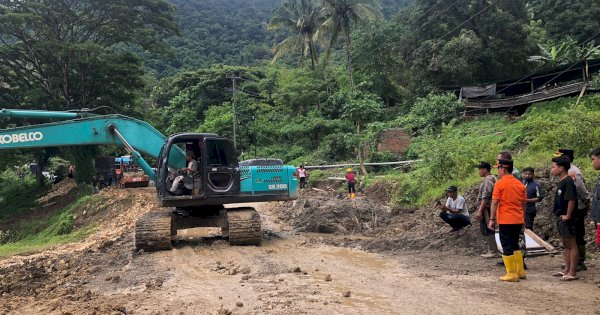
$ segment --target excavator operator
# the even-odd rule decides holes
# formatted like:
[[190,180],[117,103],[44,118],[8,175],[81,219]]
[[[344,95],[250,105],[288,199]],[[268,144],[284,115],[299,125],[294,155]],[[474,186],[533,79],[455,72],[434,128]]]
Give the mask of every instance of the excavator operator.
[[184,175],[191,175],[192,175],[198,171],[198,162],[196,159],[194,152],[190,150],[186,150],[186,157],[187,167],[179,170],[179,172],[185,174],[177,176],[173,181],[171,188],[168,190],[172,193],[176,193],[180,183],[184,178]]

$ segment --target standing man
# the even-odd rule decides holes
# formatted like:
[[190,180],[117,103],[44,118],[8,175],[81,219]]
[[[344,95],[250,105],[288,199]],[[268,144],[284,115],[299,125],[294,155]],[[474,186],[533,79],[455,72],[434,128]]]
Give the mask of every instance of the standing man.
[[457,188],[456,186],[449,186],[446,191],[448,197],[445,204],[438,203],[440,210],[442,210],[439,215],[441,219],[452,227],[451,232],[456,232],[466,226],[471,224],[469,215],[468,210],[466,206],[465,200],[463,196],[458,195]]
[[[592,200],[592,219],[596,225],[596,245],[600,248],[600,176],[595,188]],[[600,147],[591,151],[590,155],[592,166],[595,170],[600,171]]]
[[578,260],[579,262],[579,253],[576,241],[576,230],[575,223],[577,214],[578,202],[577,192],[574,181],[568,174],[570,166],[570,159],[565,156],[552,158],[551,174],[561,179],[557,186],[554,203],[554,207],[553,211],[556,217],[556,225],[558,233],[561,237],[564,248],[563,252],[564,266],[563,270],[554,274],[556,276],[560,276],[562,281],[569,281],[578,279],[576,275]]
[[485,161],[481,161],[477,167],[479,170],[479,176],[484,178],[480,186],[477,200],[478,204],[478,208],[475,216],[475,220],[478,220],[480,224],[480,230],[482,235],[486,240],[487,252],[481,255],[481,257],[488,258],[492,258],[497,257],[497,247],[495,239],[495,231],[488,228],[490,216],[490,208],[494,186],[497,178],[491,174],[491,165]]
[[574,158],[574,150],[561,148],[553,155],[556,157],[564,156],[568,158],[570,162],[570,167],[568,171],[568,174],[574,181],[577,192],[578,200],[575,216],[575,229],[577,246],[579,253],[579,260],[577,266],[577,271],[582,271],[587,270],[587,266],[585,264],[586,255],[585,226],[585,222],[588,213],[590,201],[590,194],[585,185],[585,181],[579,168],[573,164]]
[[542,200],[544,196],[541,186],[538,182],[534,180],[534,170],[532,167],[528,167],[523,169],[522,176],[523,174],[523,179],[522,183],[525,185],[527,194],[527,205],[525,215],[525,228],[533,231],[534,219],[537,213],[536,204]]
[[301,164],[297,172],[300,182],[300,189],[304,189],[306,184],[307,172],[303,165]]
[[352,168],[347,168],[345,177],[347,181],[348,191],[350,199],[351,198],[355,198],[355,176],[353,172]]
[[500,179],[496,182],[492,196],[491,211],[489,226],[490,229],[495,229],[496,223],[498,224],[501,244],[503,251],[503,260],[507,271],[506,275],[499,278],[502,281],[517,282],[521,279],[525,279],[526,275],[524,267],[523,255],[519,247],[519,237],[523,228],[525,207],[526,207],[526,195],[525,186],[512,175],[513,171],[513,160],[500,159],[496,165]]

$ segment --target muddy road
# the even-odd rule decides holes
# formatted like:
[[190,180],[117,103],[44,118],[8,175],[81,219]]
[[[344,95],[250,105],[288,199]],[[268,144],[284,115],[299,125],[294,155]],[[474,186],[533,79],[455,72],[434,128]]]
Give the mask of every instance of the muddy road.
[[[182,241],[171,251],[146,253],[135,251],[133,243],[133,225],[138,215],[151,210],[152,190],[120,191],[114,193],[130,201],[127,212],[103,217],[101,228],[82,243],[63,245],[35,255],[8,258],[0,261],[0,314],[407,314],[460,314],[469,313],[486,314],[509,313],[600,314],[599,264],[594,260],[589,260],[590,271],[581,273],[582,280],[564,283],[550,275],[561,262],[560,256],[528,258],[528,279],[517,283],[501,283],[497,279],[504,269],[496,265],[496,260],[487,260],[471,254],[430,250],[421,251],[407,250],[367,252],[360,247],[361,242],[369,243],[372,237],[362,234],[342,235],[299,232],[280,219],[281,203],[257,204],[266,233],[261,247],[230,247],[226,241],[217,238]],[[123,205],[116,203],[113,208],[107,207],[105,211],[117,211]]]

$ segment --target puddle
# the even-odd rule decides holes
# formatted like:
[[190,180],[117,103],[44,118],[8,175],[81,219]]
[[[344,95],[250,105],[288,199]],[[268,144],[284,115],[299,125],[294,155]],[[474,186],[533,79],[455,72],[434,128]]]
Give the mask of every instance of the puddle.
[[383,269],[389,267],[389,264],[383,259],[373,254],[370,254],[365,252],[348,249],[338,249],[334,250],[322,251],[323,255],[335,258],[337,261],[342,260],[350,263],[359,267],[366,267],[374,269]]

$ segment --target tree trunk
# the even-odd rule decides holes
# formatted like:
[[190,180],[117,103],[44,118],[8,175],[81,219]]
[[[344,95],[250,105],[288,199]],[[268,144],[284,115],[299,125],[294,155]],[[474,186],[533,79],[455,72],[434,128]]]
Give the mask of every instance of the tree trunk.
[[351,42],[349,26],[348,22],[346,21],[343,26],[343,32],[345,37],[346,45],[347,59],[349,76],[352,90],[354,90],[355,86],[353,78],[352,58],[351,53],[352,45],[351,47]]

